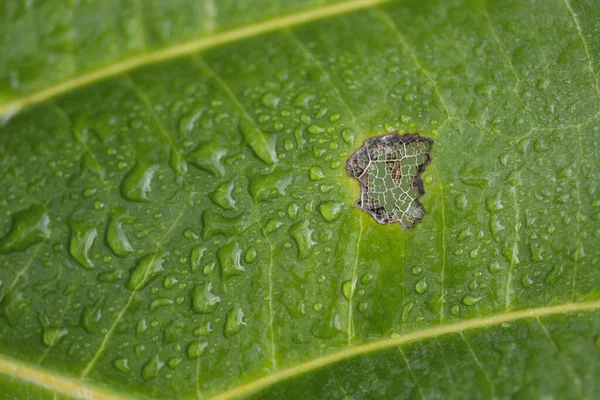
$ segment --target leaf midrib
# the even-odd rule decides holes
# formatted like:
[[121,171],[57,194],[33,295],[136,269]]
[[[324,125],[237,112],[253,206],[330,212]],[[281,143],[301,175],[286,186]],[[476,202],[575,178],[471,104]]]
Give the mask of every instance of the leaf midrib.
[[5,103],[0,103],[0,117],[10,118],[26,107],[39,103],[75,89],[83,87],[104,79],[122,74],[140,67],[165,61],[191,54],[204,50],[266,33],[271,32],[362,9],[376,6],[391,0],[349,0],[349,1],[298,12],[278,17],[185,42],[162,48],[140,55],[134,56],[124,60],[61,82],[49,87]]
[[[459,333],[470,329],[484,328],[524,319],[545,317],[554,315],[596,310],[600,309],[600,300],[577,303],[570,303],[554,306],[526,309],[480,318],[472,319],[451,324],[441,325],[400,335],[396,337],[367,343],[352,347],[330,354],[284,369],[277,371],[270,375],[255,380],[213,397],[213,400],[229,400],[261,390],[276,383],[326,366],[347,359],[399,346],[406,343],[421,341],[448,334]],[[76,379],[57,374],[40,367],[25,363],[0,354],[0,373],[78,399],[109,400],[124,400],[129,398],[122,395]]]

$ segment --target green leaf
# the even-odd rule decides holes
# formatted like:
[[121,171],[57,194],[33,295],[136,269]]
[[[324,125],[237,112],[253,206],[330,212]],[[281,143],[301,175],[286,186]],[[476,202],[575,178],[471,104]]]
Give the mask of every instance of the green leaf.
[[[381,399],[388,398],[594,398],[599,391],[600,269],[599,231],[600,99],[600,10],[593,1],[401,1],[353,0],[328,4],[317,2],[181,2],[6,2],[3,7],[0,108],[4,116],[0,139],[0,398],[36,399],[55,398]],[[424,165],[422,208],[409,204],[422,218],[418,225],[380,224],[370,214],[356,207],[361,185],[346,173],[346,163],[366,139],[393,133],[409,133],[433,140],[430,163],[397,161],[391,173],[414,176],[414,166]],[[394,182],[386,175],[374,188],[386,188]]]

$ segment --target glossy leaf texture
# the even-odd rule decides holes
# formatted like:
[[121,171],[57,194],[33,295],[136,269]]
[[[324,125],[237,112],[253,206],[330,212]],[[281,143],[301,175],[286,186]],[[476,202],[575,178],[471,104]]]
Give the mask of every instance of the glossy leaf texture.
[[[146,15],[115,4],[105,11],[120,23],[94,17],[105,2],[89,2],[63,10],[52,2],[39,2],[14,14],[13,3],[2,4],[11,24],[3,26],[3,47],[11,50],[2,61],[3,105],[38,103],[4,120],[0,140],[0,399],[88,398],[231,399],[543,398],[593,398],[600,390],[599,191],[600,139],[600,10],[594,1],[409,1],[387,2],[349,1],[350,8],[332,4],[294,3],[295,9],[215,2],[216,28],[210,28],[185,1],[169,3],[170,11]],[[398,132],[434,139],[430,163],[423,172],[425,216],[413,229],[404,230],[397,224],[382,225],[356,206],[360,184],[346,174],[345,163],[367,138]],[[64,35],[90,28],[98,40],[75,34],[72,51],[46,57],[53,49],[43,31],[31,32],[25,21],[39,20],[41,7],[64,20]],[[152,53],[210,37],[220,44],[157,58]],[[132,57],[142,57],[137,65],[115,69],[99,82],[88,74],[123,64]],[[29,56],[19,37],[35,40],[40,52]],[[134,2],[130,6],[159,7],[160,3]],[[235,32],[227,44],[216,35]],[[92,20],[104,27],[94,31]]]

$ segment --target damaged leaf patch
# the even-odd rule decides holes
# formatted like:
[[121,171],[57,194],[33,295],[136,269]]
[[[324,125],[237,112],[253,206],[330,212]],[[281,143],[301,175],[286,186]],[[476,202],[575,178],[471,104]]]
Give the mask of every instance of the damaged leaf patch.
[[347,161],[346,169],[350,177],[355,178],[360,182],[361,194],[356,206],[372,215],[381,224],[400,223],[404,229],[411,229],[422,219],[425,213],[424,207],[418,200],[424,193],[424,187],[420,175],[431,160],[431,151],[433,144],[433,140],[421,137],[416,134],[390,134],[368,139],[363,144]]

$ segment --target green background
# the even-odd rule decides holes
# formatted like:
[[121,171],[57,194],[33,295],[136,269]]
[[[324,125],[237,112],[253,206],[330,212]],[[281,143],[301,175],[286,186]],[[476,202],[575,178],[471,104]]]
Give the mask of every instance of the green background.
[[[600,8],[596,1],[419,1],[366,4],[361,9],[269,32],[131,70],[48,99],[4,120],[0,141],[0,399],[76,398],[84,396],[62,384],[70,381],[99,396],[105,390],[120,398],[208,398],[219,395],[258,398],[541,398],[593,398],[599,393],[599,260],[600,71]],[[0,99],[6,112],[14,104],[27,104],[36,93],[128,59],[255,24],[257,28],[288,15],[316,16],[328,5],[315,2],[197,2],[34,2],[29,5],[8,1],[1,3]],[[407,131],[434,139],[432,162],[425,170],[424,220],[406,232],[397,225],[380,225],[354,205],[359,195],[358,182],[345,175],[345,160],[370,136]],[[14,373],[13,365],[57,379],[45,389],[35,374]]]

